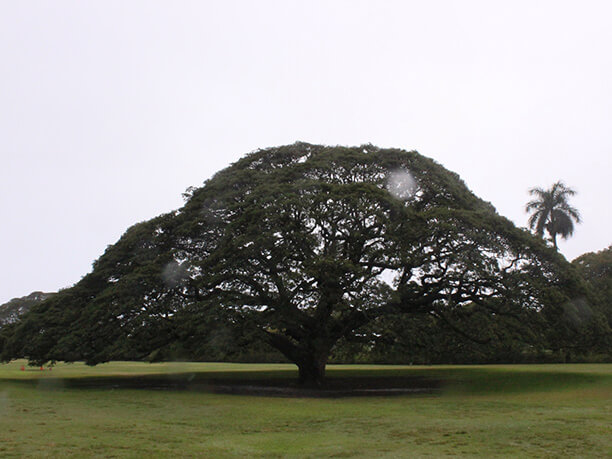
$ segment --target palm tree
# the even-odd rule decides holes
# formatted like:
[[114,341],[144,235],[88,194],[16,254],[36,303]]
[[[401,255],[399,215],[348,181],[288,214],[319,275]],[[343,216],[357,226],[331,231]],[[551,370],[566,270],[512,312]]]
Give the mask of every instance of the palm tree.
[[536,198],[526,204],[525,210],[532,213],[528,221],[529,228],[535,231],[538,236],[543,237],[545,229],[549,235],[554,247],[558,250],[556,237],[559,235],[565,239],[572,235],[574,231],[574,220],[577,224],[581,222],[579,211],[575,208],[569,205],[568,198],[576,194],[574,190],[567,187],[563,182],[559,181],[552,185],[550,189],[546,190],[539,188],[532,188],[528,192]]

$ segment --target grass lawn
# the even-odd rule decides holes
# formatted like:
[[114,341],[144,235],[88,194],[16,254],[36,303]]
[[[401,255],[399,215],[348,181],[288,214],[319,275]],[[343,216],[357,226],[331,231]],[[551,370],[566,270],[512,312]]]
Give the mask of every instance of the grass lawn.
[[[200,389],[166,390],[133,387],[150,378],[204,382],[208,378],[242,379],[293,378],[298,374],[293,365],[193,363],[150,364],[117,362],[91,367],[80,364],[59,364],[51,371],[31,368],[21,371],[22,361],[0,366],[0,457],[40,456],[65,457],[101,456],[106,457],[382,457],[455,456],[612,457],[612,365],[553,365],[404,367],[392,366],[329,366],[328,377],[397,376],[416,376],[444,381],[442,389],[434,394],[338,398],[291,398],[212,394]],[[81,385],[83,381],[101,383]]]

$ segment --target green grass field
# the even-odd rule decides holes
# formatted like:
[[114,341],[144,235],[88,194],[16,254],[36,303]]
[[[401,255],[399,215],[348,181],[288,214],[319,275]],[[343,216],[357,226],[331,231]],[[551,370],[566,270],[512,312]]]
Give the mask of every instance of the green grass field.
[[204,381],[208,378],[242,379],[293,378],[298,373],[293,365],[190,363],[147,364],[119,362],[90,367],[79,364],[59,364],[51,371],[31,368],[21,371],[22,361],[0,366],[0,456],[99,457],[407,457],[431,456],[612,457],[612,365],[546,365],[399,367],[395,366],[329,366],[329,378],[375,376],[417,376],[444,381],[442,389],[434,394],[376,397],[322,398],[291,398],[212,394],[200,389],[166,390],[134,387],[143,381],[155,380]]

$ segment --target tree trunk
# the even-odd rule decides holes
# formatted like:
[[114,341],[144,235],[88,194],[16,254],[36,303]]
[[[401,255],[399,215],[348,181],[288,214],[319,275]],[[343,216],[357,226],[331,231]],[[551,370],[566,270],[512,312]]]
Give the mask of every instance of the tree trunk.
[[325,374],[325,369],[329,355],[335,341],[323,339],[314,339],[311,337],[305,338],[300,344],[284,336],[276,333],[266,332],[267,342],[277,349],[291,361],[297,365],[299,370],[299,384],[316,387],[321,387]]
[[320,351],[318,352],[313,352],[306,355],[301,359],[295,362],[299,370],[299,381],[301,385],[319,387],[322,385],[325,374],[325,370],[329,351]]

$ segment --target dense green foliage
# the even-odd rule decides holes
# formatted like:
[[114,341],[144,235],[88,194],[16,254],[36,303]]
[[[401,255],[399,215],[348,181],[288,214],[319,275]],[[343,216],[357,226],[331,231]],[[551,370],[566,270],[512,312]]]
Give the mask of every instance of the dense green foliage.
[[[589,308],[587,288],[570,264],[536,237],[497,214],[492,206],[476,197],[455,174],[415,152],[365,146],[350,148],[297,144],[254,152],[217,174],[202,187],[189,189],[182,209],[133,226],[94,263],[93,271],[75,285],[31,310],[18,325],[5,328],[0,339],[4,359],[26,357],[37,363],[53,360],[83,360],[91,364],[120,359],[163,359],[176,355],[198,358],[241,341],[271,346],[299,367],[302,381],[320,381],[330,354],[343,342],[358,340],[370,346],[392,338],[391,324],[406,323],[417,334],[441,324],[473,342],[490,343],[510,334],[541,343],[551,337],[544,325],[554,328],[554,340],[574,339],[578,329],[562,317],[569,304]],[[415,322],[406,322],[415,317],[426,317]],[[593,322],[589,317],[580,327]]]
[[577,258],[572,262],[583,276],[591,285],[594,293],[602,310],[607,318],[610,327],[612,327],[612,245],[607,248],[598,252],[585,254]]
[[606,305],[609,319],[612,325],[612,317],[610,314],[612,307],[612,246],[597,252],[586,253],[577,258],[572,262],[579,270],[584,277],[593,287],[596,293],[599,297]]
[[19,318],[22,315],[29,311],[32,306],[41,302],[47,299],[53,295],[53,293],[48,293],[37,291],[24,297],[14,298],[0,306],[0,328],[5,325],[16,322]]

